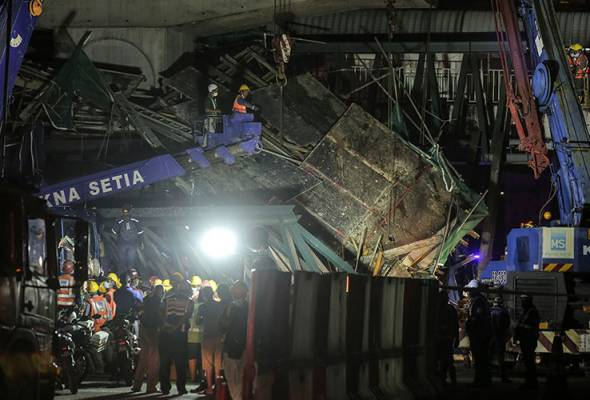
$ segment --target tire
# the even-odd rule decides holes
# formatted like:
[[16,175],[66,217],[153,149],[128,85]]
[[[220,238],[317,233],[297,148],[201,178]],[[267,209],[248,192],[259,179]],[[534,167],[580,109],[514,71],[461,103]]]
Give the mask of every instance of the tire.
[[78,387],[81,382],[85,380],[89,372],[90,368],[89,355],[85,351],[76,355],[75,362],[77,372],[78,371],[77,377],[78,383]]

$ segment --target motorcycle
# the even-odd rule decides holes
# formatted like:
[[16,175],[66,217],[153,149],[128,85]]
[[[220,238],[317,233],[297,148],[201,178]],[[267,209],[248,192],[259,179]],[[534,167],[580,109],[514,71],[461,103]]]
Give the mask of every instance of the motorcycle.
[[114,319],[106,323],[104,329],[110,333],[110,346],[112,363],[111,368],[112,374],[117,383],[121,377],[127,386],[133,384],[133,376],[136,363],[137,354],[139,353],[139,348],[137,336],[133,333],[133,322],[135,319],[134,313],[123,316],[118,316]]
[[58,369],[57,382],[59,386],[67,386],[72,394],[77,393],[79,385],[86,375],[89,368],[89,357],[87,351],[88,343],[92,330],[92,321],[79,321],[73,309],[67,309],[61,311],[54,334],[53,349],[56,362]]

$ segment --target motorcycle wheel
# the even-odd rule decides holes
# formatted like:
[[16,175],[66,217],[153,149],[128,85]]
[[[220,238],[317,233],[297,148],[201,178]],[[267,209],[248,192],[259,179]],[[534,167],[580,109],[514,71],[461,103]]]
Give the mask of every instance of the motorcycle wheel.
[[88,374],[90,367],[89,362],[89,358],[88,360],[89,355],[85,353],[82,353],[78,355],[77,354],[75,362],[76,364],[76,368],[78,372],[77,377],[78,383],[78,387],[81,382],[85,380]]

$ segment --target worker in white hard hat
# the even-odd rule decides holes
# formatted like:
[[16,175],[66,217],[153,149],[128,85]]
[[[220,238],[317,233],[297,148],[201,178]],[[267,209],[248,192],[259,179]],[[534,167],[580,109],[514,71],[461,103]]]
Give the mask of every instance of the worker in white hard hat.
[[[205,109],[206,117],[204,121],[204,130],[205,138],[207,133],[215,133],[217,130],[217,122],[220,116],[220,112],[218,106],[218,85],[214,83],[208,84],[208,94],[206,102]],[[207,147],[205,143],[203,147]]]
[[492,336],[492,329],[490,312],[487,300],[482,294],[480,288],[480,283],[476,280],[471,280],[465,287],[465,292],[469,298],[468,314],[466,322],[466,331],[469,338],[471,352],[473,356],[475,371],[474,384],[478,386],[489,386],[491,383],[491,366],[489,353]]

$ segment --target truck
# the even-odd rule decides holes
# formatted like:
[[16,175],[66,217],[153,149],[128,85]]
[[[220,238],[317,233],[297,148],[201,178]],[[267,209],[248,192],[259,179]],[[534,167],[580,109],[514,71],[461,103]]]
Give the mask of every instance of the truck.
[[0,399],[53,399],[55,373],[52,356],[52,341],[56,315],[56,291],[59,287],[58,277],[60,256],[58,248],[64,226],[72,227],[69,234],[75,246],[72,257],[75,261],[75,280],[78,287],[87,277],[88,245],[90,238],[88,224],[81,219],[65,217],[50,213],[44,201],[22,188],[2,182],[0,186],[0,206],[3,211],[3,221],[0,225],[0,326]]
[[[590,169],[590,136],[586,120],[566,57],[565,47],[560,35],[553,3],[549,0],[503,0],[495,0],[494,4],[504,23],[518,90],[518,97],[506,78],[508,102],[521,142],[521,147],[531,153],[530,164],[537,176],[550,165],[552,184],[559,208],[559,219],[542,226],[513,229],[508,235],[504,259],[490,262],[480,275],[481,279],[504,289],[507,294],[506,303],[513,319],[520,317],[519,294],[531,294],[539,311],[541,319],[537,353],[551,353],[554,349],[554,338],[560,335],[563,345],[563,353],[571,355],[586,355],[590,353]],[[543,131],[549,132],[554,151],[549,154],[543,142]],[[517,18],[522,21],[528,50],[523,49]],[[533,67],[531,80],[524,56],[527,52],[530,57],[530,63]]]

